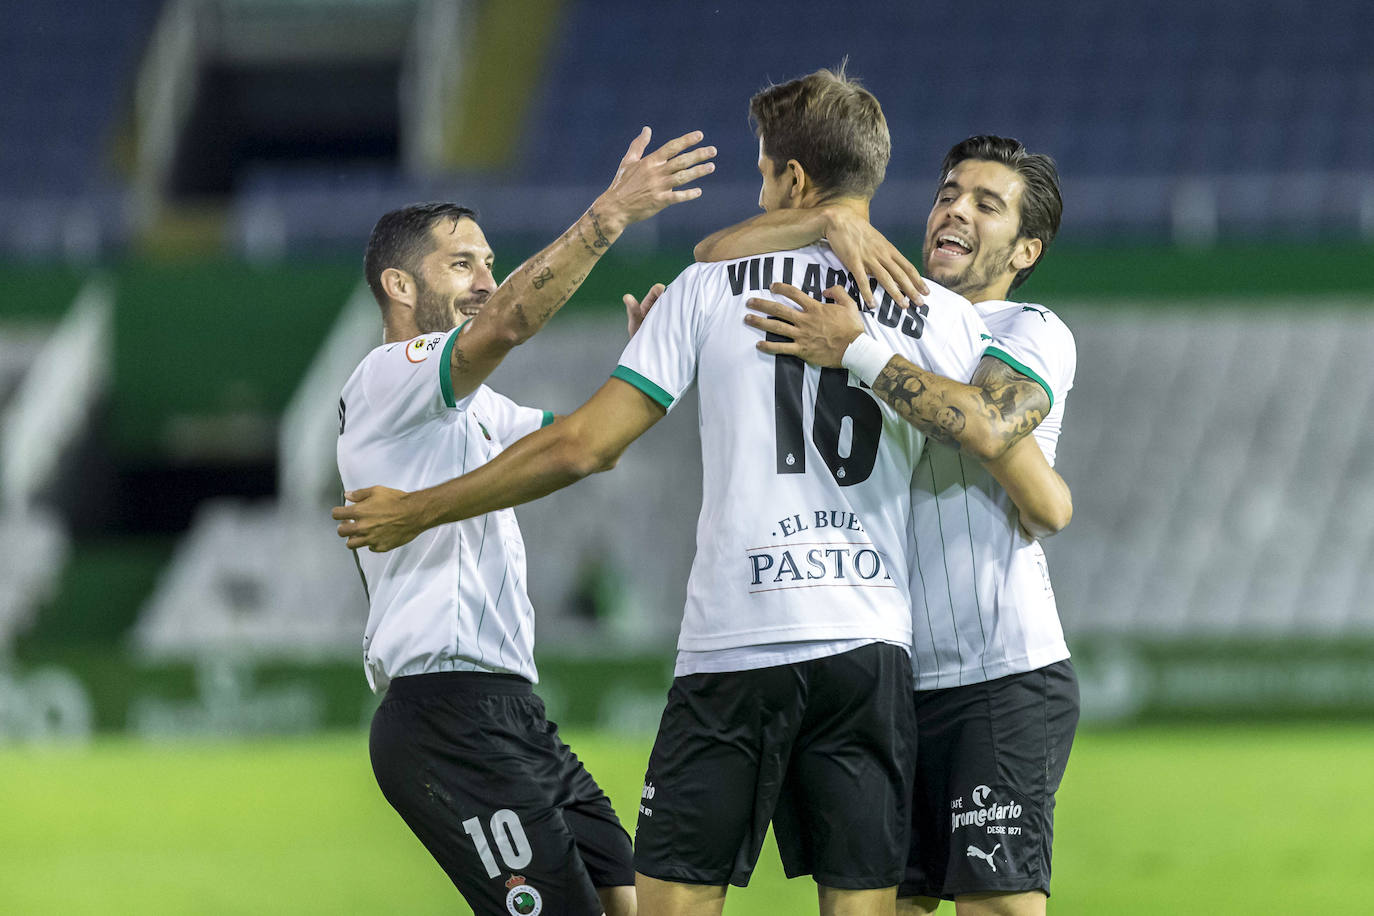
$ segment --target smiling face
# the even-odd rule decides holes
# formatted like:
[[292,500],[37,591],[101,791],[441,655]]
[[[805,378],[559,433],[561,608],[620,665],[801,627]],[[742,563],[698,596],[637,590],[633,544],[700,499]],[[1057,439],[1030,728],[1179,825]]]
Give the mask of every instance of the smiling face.
[[429,230],[433,249],[421,260],[414,277],[416,287],[415,320],[419,333],[442,332],[477,314],[497,287],[492,271],[494,255],[477,223],[470,219],[462,218],[457,220],[441,219]]
[[1013,169],[999,162],[971,159],[960,162],[947,173],[929,215],[923,253],[925,276],[975,302],[1005,298],[1018,271],[1033,264],[1042,247],[1040,240],[1019,237],[1023,181]]

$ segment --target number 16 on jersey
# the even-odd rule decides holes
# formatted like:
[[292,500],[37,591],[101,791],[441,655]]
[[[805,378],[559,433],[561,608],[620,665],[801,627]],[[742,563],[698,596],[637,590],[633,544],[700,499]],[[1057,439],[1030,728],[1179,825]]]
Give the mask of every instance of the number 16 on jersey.
[[[849,373],[846,369],[826,368],[820,370],[810,438],[839,486],[851,486],[868,479],[874,467],[882,429],[882,414],[876,400],[862,389],[849,384]],[[803,416],[804,383],[807,366],[800,358],[788,355],[776,355],[774,377],[776,468],[777,474],[803,474],[807,471]],[[769,333],[767,339],[785,342],[784,337]]]

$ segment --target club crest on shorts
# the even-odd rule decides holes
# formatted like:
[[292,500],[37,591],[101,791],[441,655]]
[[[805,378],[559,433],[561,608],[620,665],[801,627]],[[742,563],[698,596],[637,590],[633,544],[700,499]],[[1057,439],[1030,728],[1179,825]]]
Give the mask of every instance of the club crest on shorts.
[[542,897],[536,889],[526,883],[527,879],[523,876],[514,875],[505,883],[508,890],[505,902],[508,912],[515,916],[537,916],[542,910]]

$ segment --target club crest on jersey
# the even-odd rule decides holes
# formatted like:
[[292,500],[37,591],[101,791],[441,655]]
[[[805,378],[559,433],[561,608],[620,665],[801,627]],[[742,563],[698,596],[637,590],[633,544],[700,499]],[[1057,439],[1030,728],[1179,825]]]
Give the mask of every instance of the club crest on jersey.
[[432,337],[419,337],[411,341],[406,348],[406,357],[413,363],[419,363],[427,359],[431,351],[438,347],[443,338],[440,334]]
[[542,897],[538,891],[527,883],[525,876],[513,875],[506,882],[508,893],[506,899],[506,907],[511,916],[537,916],[542,910]]

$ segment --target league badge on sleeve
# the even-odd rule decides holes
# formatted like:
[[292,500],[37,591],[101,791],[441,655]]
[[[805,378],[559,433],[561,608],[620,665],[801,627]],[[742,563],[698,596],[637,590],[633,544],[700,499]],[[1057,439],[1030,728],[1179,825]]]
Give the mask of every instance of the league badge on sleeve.
[[443,339],[442,335],[417,337],[406,346],[406,356],[411,363],[420,363],[427,359],[431,352],[439,347]]

